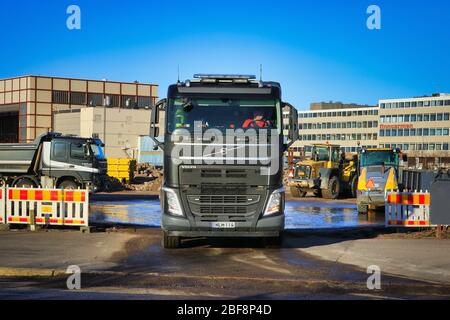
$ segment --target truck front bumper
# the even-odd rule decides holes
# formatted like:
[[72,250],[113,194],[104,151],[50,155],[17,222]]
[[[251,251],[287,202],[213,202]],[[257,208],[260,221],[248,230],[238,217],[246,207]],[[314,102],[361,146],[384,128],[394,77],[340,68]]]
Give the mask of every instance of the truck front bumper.
[[284,228],[285,220],[284,214],[282,214],[266,217],[258,220],[256,227],[252,227],[251,223],[247,222],[235,222],[235,229],[212,229],[211,223],[205,222],[197,222],[195,227],[192,227],[188,219],[176,217],[166,214],[162,214],[162,229],[171,236],[194,237],[278,237]]
[[385,206],[385,197],[384,192],[374,191],[358,191],[357,194],[357,204],[360,205],[366,205],[370,207],[376,207],[376,208]]

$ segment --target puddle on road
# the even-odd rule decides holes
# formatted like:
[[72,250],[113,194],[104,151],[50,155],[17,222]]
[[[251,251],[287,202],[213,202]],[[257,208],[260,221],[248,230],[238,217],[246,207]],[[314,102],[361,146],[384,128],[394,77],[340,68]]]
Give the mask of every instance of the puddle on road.
[[[341,228],[359,226],[367,226],[380,225],[384,224],[384,217],[382,213],[365,215],[358,215],[355,205],[346,203],[324,203],[317,201],[286,201],[286,229],[293,229],[316,228]],[[160,205],[158,200],[132,200],[130,201],[108,202],[92,202],[90,205],[90,221],[94,223],[103,224],[115,224],[160,227]]]

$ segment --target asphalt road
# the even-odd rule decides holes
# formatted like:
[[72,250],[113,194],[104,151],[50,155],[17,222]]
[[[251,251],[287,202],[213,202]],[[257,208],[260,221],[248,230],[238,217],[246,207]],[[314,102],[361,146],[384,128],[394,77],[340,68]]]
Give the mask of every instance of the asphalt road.
[[[246,299],[397,299],[450,298],[450,283],[413,280],[400,276],[392,276],[381,272],[381,290],[368,290],[366,282],[369,275],[363,265],[357,266],[319,258],[318,248],[326,249],[347,242],[376,236],[368,231],[328,233],[289,230],[281,247],[273,246],[263,247],[260,242],[242,239],[212,240],[197,239],[185,242],[183,248],[178,250],[163,250],[160,245],[160,230],[156,228],[134,230],[130,229],[90,234],[57,231],[30,233],[25,231],[11,232],[0,232],[0,299],[216,299],[220,298]],[[81,291],[67,290],[65,269],[74,263],[81,267]],[[382,244],[383,239],[375,239]]]

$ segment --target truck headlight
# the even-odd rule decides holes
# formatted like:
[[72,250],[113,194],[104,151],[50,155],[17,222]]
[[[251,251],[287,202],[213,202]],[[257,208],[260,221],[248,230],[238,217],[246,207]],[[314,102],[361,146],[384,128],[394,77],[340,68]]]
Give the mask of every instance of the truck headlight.
[[167,209],[169,213],[175,216],[184,216],[180,202],[178,197],[174,190],[167,188],[162,188],[165,193],[166,198],[166,202],[168,207]]
[[264,214],[264,216],[267,216],[272,215],[278,213],[282,211],[282,207],[283,195],[285,191],[284,188],[280,188],[282,189],[275,190],[271,195],[267,204]]

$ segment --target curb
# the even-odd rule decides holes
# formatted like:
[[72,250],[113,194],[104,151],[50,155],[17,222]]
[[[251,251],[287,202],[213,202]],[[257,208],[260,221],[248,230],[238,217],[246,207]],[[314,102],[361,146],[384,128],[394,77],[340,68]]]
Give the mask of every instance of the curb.
[[66,274],[65,270],[48,269],[28,268],[4,268],[0,267],[0,277],[53,277],[57,276],[66,275]]

